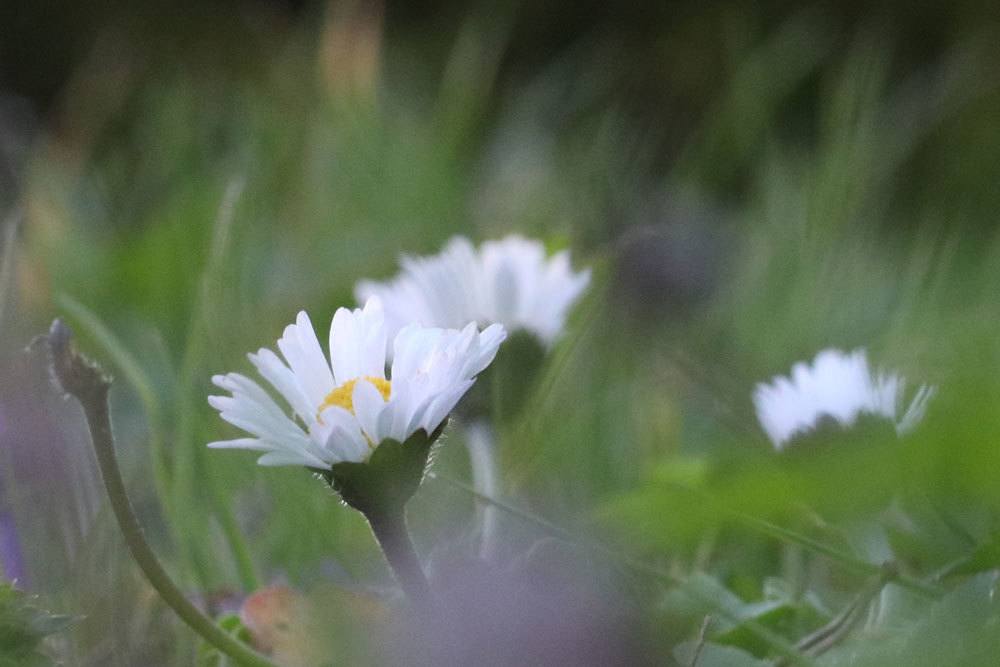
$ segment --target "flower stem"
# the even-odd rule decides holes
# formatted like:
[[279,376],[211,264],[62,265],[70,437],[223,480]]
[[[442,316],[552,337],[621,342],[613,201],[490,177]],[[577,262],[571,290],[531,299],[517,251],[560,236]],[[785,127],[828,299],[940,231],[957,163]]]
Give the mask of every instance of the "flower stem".
[[406,594],[415,605],[424,606],[430,602],[431,598],[430,588],[411,540],[407,528],[404,509],[401,507],[396,510],[369,511],[365,513],[374,535],[395,575],[398,582]]
[[116,457],[108,404],[108,394],[111,382],[99,367],[83,358],[73,350],[70,331],[59,319],[53,323],[48,339],[54,374],[64,390],[80,402],[87,420],[97,461],[113,512],[129,550],[151,585],[161,597],[186,624],[212,646],[244,667],[276,667],[275,663],[224,631],[187,599],[164,569],[146,540],[127,494]]
[[[491,425],[484,421],[476,421],[468,425],[466,432],[466,444],[469,454],[474,488],[484,496],[495,497],[499,495],[499,483],[496,459],[496,443]],[[498,539],[497,533],[499,520],[497,508],[485,503],[480,508],[481,530],[479,554],[487,561],[492,561],[496,554]]]

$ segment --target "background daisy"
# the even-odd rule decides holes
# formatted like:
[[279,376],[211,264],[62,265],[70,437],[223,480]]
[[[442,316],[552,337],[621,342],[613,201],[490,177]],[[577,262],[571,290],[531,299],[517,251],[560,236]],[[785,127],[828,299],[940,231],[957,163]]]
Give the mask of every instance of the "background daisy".
[[513,235],[500,240],[484,242],[477,250],[465,237],[456,237],[450,240],[439,254],[425,257],[402,257],[402,269],[396,277],[386,282],[362,281],[357,284],[355,294],[360,303],[375,295],[382,298],[390,326],[395,329],[414,322],[430,326],[460,327],[471,321],[487,326],[492,323],[501,323],[512,333],[523,330],[534,334],[544,345],[551,345],[562,331],[569,310],[582,294],[591,280],[589,268],[575,273],[571,267],[569,252],[564,250],[548,258],[542,242]]
[[760,423],[776,448],[781,451],[795,436],[813,429],[825,415],[844,427],[851,427],[862,414],[875,415],[893,423],[900,434],[914,427],[921,419],[934,389],[925,385],[921,386],[907,408],[902,412],[906,380],[894,373],[872,372],[869,367],[865,350],[859,349],[847,353],[834,349],[827,349],[818,353],[811,365],[801,362],[794,365],[790,376],[777,376],[769,383],[758,384],[752,396]]

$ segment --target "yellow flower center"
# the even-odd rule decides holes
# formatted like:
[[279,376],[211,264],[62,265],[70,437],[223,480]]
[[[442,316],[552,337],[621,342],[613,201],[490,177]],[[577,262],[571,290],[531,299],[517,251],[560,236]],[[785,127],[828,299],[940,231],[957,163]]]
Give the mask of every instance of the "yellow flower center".
[[389,401],[391,390],[391,384],[389,380],[366,375],[364,378],[357,378],[347,381],[330,392],[319,407],[317,411],[317,418],[327,407],[338,406],[354,414],[353,397],[354,389],[358,381],[362,379],[374,385],[385,401]]

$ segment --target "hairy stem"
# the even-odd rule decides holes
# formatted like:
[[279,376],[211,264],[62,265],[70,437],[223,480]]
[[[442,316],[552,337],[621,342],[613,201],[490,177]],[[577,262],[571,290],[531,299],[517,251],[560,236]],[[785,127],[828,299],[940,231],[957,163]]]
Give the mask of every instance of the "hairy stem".
[[375,511],[365,513],[374,535],[395,575],[401,587],[414,604],[422,606],[427,605],[431,599],[430,588],[409,535],[403,507],[396,511]]

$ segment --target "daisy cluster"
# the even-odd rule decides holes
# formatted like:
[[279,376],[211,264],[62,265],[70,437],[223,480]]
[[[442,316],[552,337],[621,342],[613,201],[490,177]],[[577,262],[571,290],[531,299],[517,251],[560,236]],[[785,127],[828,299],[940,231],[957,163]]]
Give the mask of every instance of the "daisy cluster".
[[[261,465],[302,465],[323,470],[340,462],[364,462],[385,439],[403,442],[418,431],[434,433],[493,360],[508,332],[527,331],[550,347],[564,329],[568,312],[589,284],[590,271],[573,272],[567,251],[548,257],[541,242],[514,236],[475,247],[466,238],[454,237],[437,256],[401,258],[401,273],[387,282],[360,281],[354,292],[364,308],[337,310],[330,329],[328,355],[323,351],[309,317],[302,311],[277,342],[280,355],[265,347],[248,357],[260,375],[288,406],[282,406],[259,383],[237,372],[214,376],[213,383],[230,394],[208,398],[225,420],[247,432],[249,437],[213,442],[210,447],[261,450]],[[828,417],[847,429],[864,414],[890,421],[901,435],[914,427],[922,418],[934,388],[922,385],[908,404],[904,405],[906,382],[898,373],[871,370],[864,349],[847,352],[826,348],[810,363],[795,363],[790,374],[757,385],[752,397],[761,426],[778,451]]]

